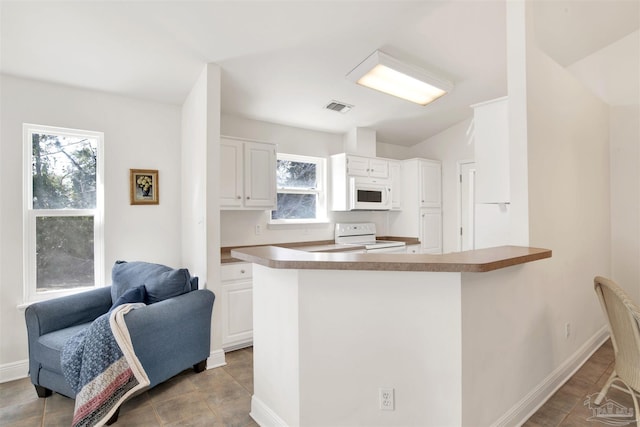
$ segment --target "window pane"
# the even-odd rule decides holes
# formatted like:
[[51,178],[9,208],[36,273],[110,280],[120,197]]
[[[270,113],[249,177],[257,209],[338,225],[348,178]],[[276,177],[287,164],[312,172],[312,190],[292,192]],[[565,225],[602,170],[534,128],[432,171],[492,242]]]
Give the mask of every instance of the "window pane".
[[308,189],[317,187],[316,168],[316,164],[314,163],[301,162],[286,160],[277,160],[277,187],[294,188],[304,188]]
[[85,209],[92,209],[96,207],[96,171],[97,139],[91,138],[38,133],[33,133],[32,139],[33,209],[62,209],[66,208]]
[[59,289],[68,289],[91,286],[95,286],[94,277],[94,218],[89,216],[81,216],[77,217],[36,217],[36,243],[37,257],[36,292]]
[[278,193],[277,198],[277,210],[272,212],[272,219],[312,219],[316,218],[316,205],[317,195],[313,194],[296,194]]

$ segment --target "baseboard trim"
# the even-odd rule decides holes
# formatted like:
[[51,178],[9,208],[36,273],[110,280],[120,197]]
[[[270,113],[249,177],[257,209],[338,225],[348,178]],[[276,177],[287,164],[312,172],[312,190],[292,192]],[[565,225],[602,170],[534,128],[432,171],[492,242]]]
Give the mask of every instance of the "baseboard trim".
[[284,420],[283,420],[273,411],[259,399],[253,394],[251,402],[251,410],[250,415],[259,426],[264,427],[289,427]]
[[215,350],[211,352],[207,360],[207,369],[210,369],[218,367],[225,366],[226,364],[225,354],[224,350],[220,349],[219,350]]
[[595,334],[568,359],[548,376],[536,387],[493,424],[492,427],[497,427],[520,426],[528,419],[576,372],[609,337],[609,331],[606,325]]
[[2,383],[24,378],[28,377],[29,365],[28,359],[23,360],[6,364],[0,365],[0,383]]

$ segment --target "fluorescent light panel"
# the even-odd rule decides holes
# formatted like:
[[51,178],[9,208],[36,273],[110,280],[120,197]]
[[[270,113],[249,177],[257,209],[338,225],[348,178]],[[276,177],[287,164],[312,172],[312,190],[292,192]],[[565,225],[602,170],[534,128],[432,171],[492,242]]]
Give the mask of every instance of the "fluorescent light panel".
[[424,70],[406,64],[380,51],[376,51],[348,74],[347,78],[359,84],[424,106],[444,95],[453,88],[453,84],[447,80],[436,76]]

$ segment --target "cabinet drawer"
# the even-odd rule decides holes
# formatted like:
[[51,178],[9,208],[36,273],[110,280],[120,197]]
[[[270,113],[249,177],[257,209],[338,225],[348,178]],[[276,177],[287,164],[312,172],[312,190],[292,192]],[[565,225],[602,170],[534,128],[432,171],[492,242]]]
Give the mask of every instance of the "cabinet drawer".
[[233,264],[221,266],[221,280],[226,281],[248,279],[252,277],[252,264],[248,263],[233,263]]

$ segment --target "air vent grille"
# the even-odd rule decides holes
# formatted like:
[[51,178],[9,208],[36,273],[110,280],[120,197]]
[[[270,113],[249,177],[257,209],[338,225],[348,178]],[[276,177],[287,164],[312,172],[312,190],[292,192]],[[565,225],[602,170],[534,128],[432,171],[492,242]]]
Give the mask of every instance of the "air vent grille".
[[344,114],[350,111],[353,107],[353,105],[351,105],[338,101],[333,100],[328,104],[327,104],[324,108],[329,110],[338,112]]

